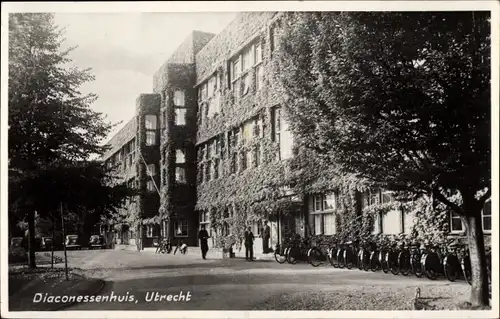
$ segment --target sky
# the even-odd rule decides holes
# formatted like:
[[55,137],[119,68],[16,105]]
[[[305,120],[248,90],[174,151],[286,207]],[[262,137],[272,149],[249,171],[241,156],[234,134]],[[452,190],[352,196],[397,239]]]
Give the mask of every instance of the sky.
[[153,75],[172,53],[185,39],[193,30],[218,33],[235,18],[236,13],[227,12],[217,13],[194,12],[187,13],[57,13],[54,20],[58,26],[66,28],[64,46],[78,46],[70,55],[75,65],[82,69],[91,68],[96,80],[88,83],[81,87],[82,93],[94,93],[98,95],[98,99],[93,105],[94,109],[107,115],[107,120],[113,123],[124,121],[116,127],[106,139],[107,141],[135,115],[135,101],[139,94],[152,92]]

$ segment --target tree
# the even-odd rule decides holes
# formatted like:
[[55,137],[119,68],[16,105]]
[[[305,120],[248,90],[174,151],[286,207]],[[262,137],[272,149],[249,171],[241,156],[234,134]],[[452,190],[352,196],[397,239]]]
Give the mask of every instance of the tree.
[[74,48],[63,50],[63,31],[55,25],[53,15],[46,13],[28,13],[24,14],[10,14],[9,19],[9,123],[9,218],[26,219],[29,231],[29,266],[35,268],[35,210],[42,215],[55,211],[62,200],[75,212],[85,209],[102,212],[122,202],[121,196],[128,196],[124,186],[107,186],[107,177],[112,176],[99,163],[90,161],[92,157],[102,155],[106,149],[102,142],[114,125],[105,121],[104,115],[91,109],[91,105],[97,97],[93,94],[84,95],[79,90],[81,85],[94,79],[88,69],[82,70],[74,66],[68,55]]
[[[321,13],[292,13],[285,15],[281,23],[282,38],[275,65],[277,77],[288,100],[284,104],[289,116],[290,127],[301,145],[313,150],[324,160],[339,167],[342,171],[373,181],[391,190],[410,193],[416,196],[427,194],[440,201],[462,217],[466,224],[473,274],[471,300],[473,304],[488,305],[488,286],[481,211],[491,193],[490,76],[490,25],[488,12],[381,12]],[[449,200],[450,192],[458,192],[461,198],[459,202]]]

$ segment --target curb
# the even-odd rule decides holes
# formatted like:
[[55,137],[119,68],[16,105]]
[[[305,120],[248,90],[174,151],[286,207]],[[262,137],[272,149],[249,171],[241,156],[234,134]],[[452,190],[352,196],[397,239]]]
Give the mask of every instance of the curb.
[[[106,281],[101,279],[96,279],[100,282],[100,286],[93,292],[87,294],[90,296],[96,295],[101,292],[106,285]],[[75,305],[79,303],[75,301],[70,303],[64,304],[58,307],[56,307],[52,310],[47,310],[50,311],[60,311]],[[87,278],[80,275],[75,274],[73,274],[82,278]]]

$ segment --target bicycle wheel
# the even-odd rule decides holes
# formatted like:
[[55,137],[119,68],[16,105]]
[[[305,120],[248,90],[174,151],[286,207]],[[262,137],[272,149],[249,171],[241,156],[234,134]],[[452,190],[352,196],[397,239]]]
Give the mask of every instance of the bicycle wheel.
[[399,273],[399,267],[396,253],[392,252],[394,253],[389,254],[388,257],[388,263],[390,270],[393,275],[398,275]]
[[363,270],[365,271],[369,271],[370,269],[370,256],[368,252],[365,252],[363,255],[362,261],[363,263]]
[[417,278],[421,278],[423,274],[422,269],[422,267],[419,256],[416,254],[414,254],[411,258],[411,264],[412,272]]
[[470,259],[467,257],[463,257],[461,262],[462,270],[464,277],[464,278],[470,286],[471,284],[472,286],[472,276],[470,263]]
[[363,270],[363,251],[362,249],[358,252],[357,257],[357,266],[359,270]]
[[353,259],[353,257],[351,255],[349,250],[347,248],[344,252],[343,256],[344,264],[345,268],[350,269],[354,266]]
[[372,252],[370,257],[370,261],[369,262],[371,271],[374,272],[378,270],[379,270],[380,266],[378,262],[377,255],[377,253],[376,252]]
[[286,262],[286,257],[282,249],[276,249],[274,253],[274,257],[276,261],[280,264],[282,264]]
[[422,259],[422,266],[423,272],[427,278],[431,280],[435,280],[437,277],[437,271],[434,269],[435,265],[434,258],[435,260],[434,255],[428,254],[426,254]]
[[325,257],[321,250],[317,247],[312,247],[314,248],[309,249],[308,254],[308,260],[310,264],[314,267],[317,267],[321,265],[325,261]]
[[327,253],[328,260],[331,266],[335,267],[335,263],[333,258],[334,250],[333,248],[329,248],[328,251],[328,255]]
[[344,249],[338,249],[337,254],[337,260],[338,268],[343,269],[345,267],[343,258],[344,254]]
[[399,254],[398,259],[398,264],[400,273],[404,276],[408,276],[411,271],[410,261],[409,258],[409,254],[405,251],[403,251]]
[[458,275],[458,269],[456,269],[454,260],[453,256],[446,256],[443,261],[443,263],[444,273],[446,277],[450,282],[454,282],[457,279]]
[[289,248],[287,256],[287,260],[289,264],[296,264],[297,262],[297,253],[298,247],[297,249],[294,247],[290,247],[292,248]]
[[390,270],[388,260],[388,252],[384,252],[381,257],[382,257],[381,266],[383,272],[387,274],[389,271]]

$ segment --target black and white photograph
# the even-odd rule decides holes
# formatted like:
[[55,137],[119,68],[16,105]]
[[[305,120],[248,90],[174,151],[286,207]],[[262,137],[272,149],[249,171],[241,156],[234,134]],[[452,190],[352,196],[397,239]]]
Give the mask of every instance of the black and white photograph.
[[152,3],[128,2],[2,3],[1,202],[1,316],[7,318],[161,318],[299,318],[390,318],[499,318],[498,229],[499,3],[495,1],[338,1],[168,2]]

